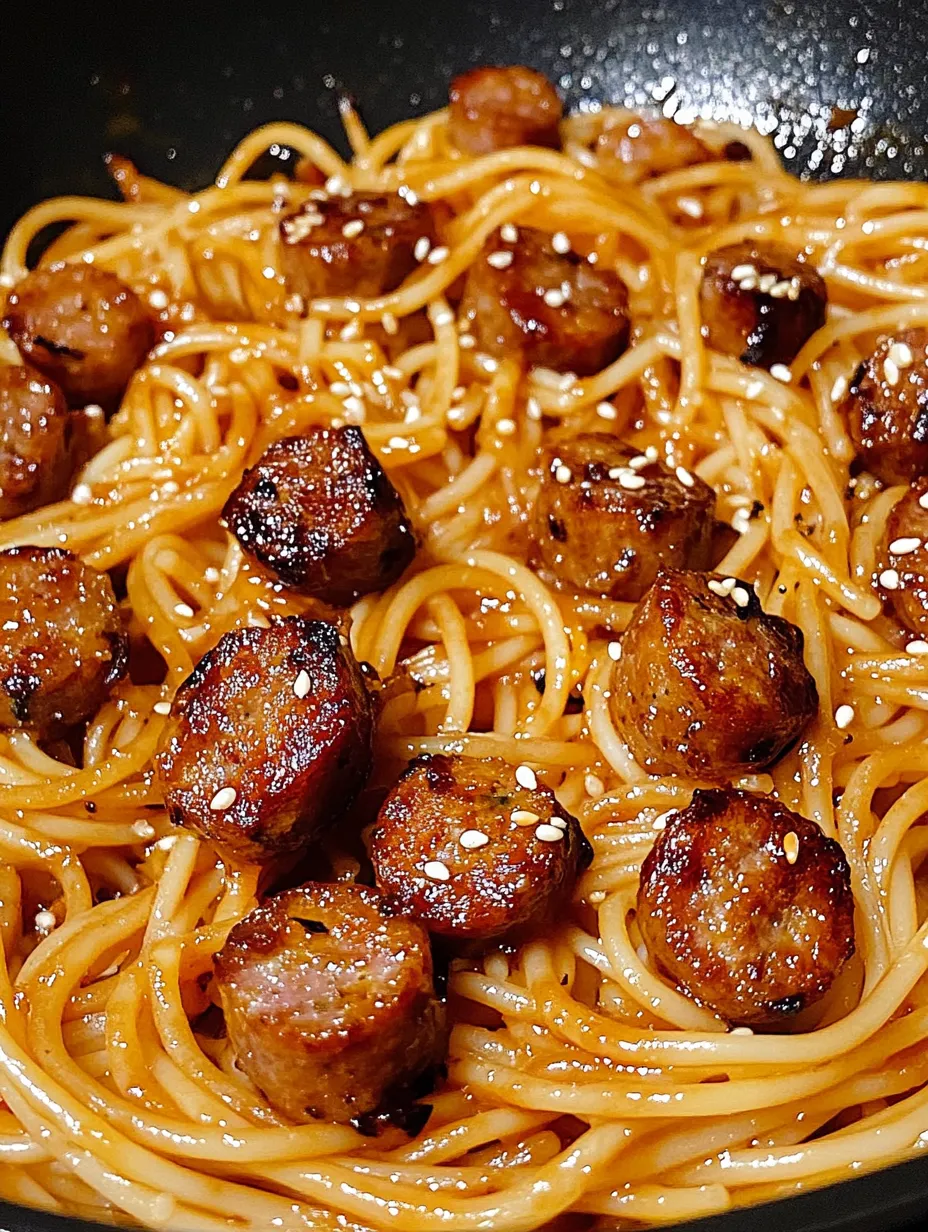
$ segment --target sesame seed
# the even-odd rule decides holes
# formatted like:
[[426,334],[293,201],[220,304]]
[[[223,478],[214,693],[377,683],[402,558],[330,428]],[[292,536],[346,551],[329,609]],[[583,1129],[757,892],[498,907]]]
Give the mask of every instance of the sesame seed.
[[591,798],[596,799],[600,798],[605,792],[605,786],[602,780],[597,776],[593,774],[587,774],[584,779],[584,787],[586,792]]
[[484,354],[480,354],[475,357],[475,361],[482,370],[489,374],[495,373],[498,369],[498,361],[491,356]]
[[604,401],[597,404],[596,411],[597,415],[605,420],[615,420],[617,416],[616,408],[609,402]]
[[845,730],[854,720],[855,714],[854,708],[850,705],[844,704],[839,706],[835,712],[834,719],[836,726],[841,730]]
[[899,378],[899,370],[896,364],[891,358],[887,357],[884,362],[883,367],[884,380],[891,386],[895,386],[898,382]]
[[893,590],[898,589],[900,578],[897,570],[893,569],[887,569],[880,574],[878,579],[881,586],[888,590]]
[[330,391],[334,396],[339,398],[347,396],[352,392],[349,383],[342,381],[334,381],[329,387]]
[[174,613],[183,618],[193,618],[194,614],[194,610],[189,604],[183,603],[179,603],[174,606]]
[[677,466],[675,472],[677,479],[686,487],[691,488],[694,484],[694,479],[688,470],[682,466]]
[[351,396],[344,399],[343,404],[346,411],[353,414],[363,414],[365,410],[365,405],[362,399],[355,396]]
[[748,591],[741,587],[735,586],[731,592],[731,597],[739,608],[746,608],[750,601],[750,595]]
[[448,325],[454,322],[454,313],[449,309],[442,309],[434,314],[434,323],[436,327],[440,327]]
[[534,790],[538,787],[536,773],[528,766],[523,764],[517,767],[515,773],[516,780],[519,785],[528,790]]
[[554,472],[554,476],[557,482],[563,484],[568,484],[572,478],[572,471],[566,465],[562,464],[557,466]]
[[904,343],[894,343],[889,350],[888,356],[899,370],[909,367],[914,362],[914,356],[910,347]]
[[562,290],[555,288],[545,291],[543,297],[544,301],[549,307],[556,308],[562,307],[565,301],[565,297]]
[[496,424],[496,431],[501,436],[512,436],[516,431],[516,423],[510,418],[502,418]]
[[445,260],[449,254],[449,248],[445,246],[440,246],[431,250],[427,258],[429,264],[434,265],[439,264]]
[[478,849],[486,845],[489,841],[489,836],[479,830],[469,829],[461,835],[459,841],[461,846],[468,850]]
[[756,268],[751,264],[739,264],[732,269],[731,276],[734,281],[739,282],[746,278],[756,277],[757,273]]
[[830,392],[830,399],[832,403],[836,403],[842,399],[846,393],[848,388],[847,378],[842,375],[836,378]]
[[758,283],[759,289],[764,293],[769,293],[778,281],[776,274],[772,273],[767,273],[759,277]]
[[337,175],[333,175],[326,180],[325,185],[326,192],[332,195],[350,195],[351,188],[342,177]]
[[357,219],[346,222],[342,228],[342,235],[346,238],[353,238],[359,235],[364,229],[364,220]]
[[236,789],[230,786],[225,786],[217,791],[210,801],[210,809],[216,811],[222,811],[227,809],[233,805],[237,797]]
[[791,288],[790,280],[786,279],[774,283],[769,289],[769,295],[773,298],[778,299],[787,297]]
[[414,249],[414,257],[417,262],[421,262],[425,260],[428,255],[431,248],[431,242],[428,236],[421,236],[416,242]]
[[757,278],[753,274],[742,279],[738,284],[739,289],[743,291],[754,291],[757,287]]
[[590,893],[588,899],[589,903],[594,906],[597,906],[604,902],[607,896],[605,891],[599,890]]
[[924,509],[928,509],[928,490],[919,497],[918,502],[919,506]]
[[646,467],[650,464],[650,460],[645,454],[639,454],[631,458],[628,463],[628,467],[634,471],[640,470]]
[[622,470],[618,476],[618,481],[621,487],[627,490],[638,490],[644,487],[646,482],[645,478],[628,469],[629,470]]
[[620,641],[610,641],[607,646],[607,653],[610,659],[614,661],[619,661],[622,655],[622,646]]
[[678,811],[677,809],[671,809],[662,813],[655,817],[652,823],[652,828],[657,831],[664,830],[669,819],[673,817]]
[[551,243],[552,247],[556,253],[563,255],[570,251],[571,245],[569,238],[563,231],[558,231],[552,236]]
[[922,541],[916,537],[901,537],[891,542],[889,546],[890,552],[897,555],[903,555],[911,553],[917,550],[921,545]]
[[730,1034],[741,1036],[753,1036],[754,1034],[753,1030],[749,1027],[745,1026],[738,1026],[731,1029]]
[[400,450],[409,448],[409,442],[408,438],[395,436],[388,439],[388,448]]
[[446,865],[440,861],[429,861],[424,864],[423,871],[428,878],[435,881],[443,882],[450,880],[450,872]]
[[75,486],[71,493],[71,498],[72,502],[78,505],[89,505],[93,499],[92,489],[87,483],[80,483]]
[[459,345],[461,349],[472,349],[476,344],[476,339],[472,334],[464,332],[459,336]]
[[782,364],[773,364],[770,369],[770,375],[780,382],[787,384],[792,381],[792,372],[788,367]]
[[763,392],[764,385],[762,381],[758,380],[754,380],[749,383],[745,389],[745,395],[749,400],[753,400]]
[[529,396],[526,401],[526,414],[529,419],[533,421],[538,421],[542,418],[543,414],[541,406],[539,402],[535,397]]
[[535,830],[535,836],[540,840],[546,842],[554,842],[562,840],[564,836],[564,831],[559,827],[549,824],[540,824]]
[[159,715],[166,716],[171,714],[171,703],[167,701],[158,701],[153,706],[153,712]]
[[170,834],[158,840],[155,844],[155,846],[158,850],[167,851],[171,850],[177,842],[178,835],[174,834]]
[[928,642],[921,639],[916,639],[907,643],[905,647],[906,653],[910,655],[921,655],[928,654]]
[[488,264],[493,267],[500,270],[508,268],[513,263],[513,252],[502,250],[489,254],[486,259]]
[[539,815],[529,810],[517,809],[511,813],[511,821],[519,826],[524,826],[536,824],[540,820]]
[[53,912],[46,910],[40,910],[35,917],[35,926],[37,931],[44,932],[49,932],[56,927],[57,921]]
[[391,312],[384,312],[381,317],[381,324],[387,334],[394,337],[398,332],[398,323],[395,315]]
[[733,578],[720,579],[710,578],[707,583],[710,590],[721,597],[729,597],[737,584],[737,580]]
[[308,694],[311,687],[311,680],[309,674],[302,668],[297,676],[293,686],[293,691],[297,698],[304,699]]
[[517,243],[519,235],[517,227],[511,223],[506,223],[501,226],[500,231],[501,238],[508,243]]
[[149,296],[149,302],[151,306],[157,310],[162,310],[167,307],[169,301],[167,295],[163,289],[154,289]]
[[783,842],[784,851],[787,862],[791,865],[795,864],[797,860],[799,851],[799,840],[798,836],[794,831],[790,831],[785,836]]
[[698,199],[691,197],[679,197],[677,200],[677,206],[680,211],[689,217],[694,219],[698,219],[702,217],[704,212],[702,204]]

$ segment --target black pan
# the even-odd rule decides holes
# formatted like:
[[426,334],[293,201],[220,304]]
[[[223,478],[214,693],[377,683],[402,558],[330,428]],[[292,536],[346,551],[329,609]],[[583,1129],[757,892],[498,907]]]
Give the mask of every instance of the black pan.
[[[710,118],[755,121],[772,134],[791,169],[820,178],[836,175],[923,179],[928,171],[928,0],[772,0],[748,4],[742,0],[453,0],[337,0],[209,6],[190,0],[184,5],[69,4],[69,12],[13,0],[5,6],[0,48],[0,226],[5,230],[22,211],[45,196],[73,192],[113,195],[100,156],[110,148],[129,155],[148,173],[192,188],[206,184],[231,146],[252,127],[283,117],[311,125],[344,150],[335,106],[339,90],[351,93],[372,130],[443,104],[449,77],[467,66],[486,62],[531,64],[555,79],[573,108],[615,102]],[[695,1232],[885,1232],[923,1225],[928,1208],[928,1157],[798,1198],[688,1225]],[[0,1224],[13,1232],[75,1232],[74,1222],[0,1203]]]

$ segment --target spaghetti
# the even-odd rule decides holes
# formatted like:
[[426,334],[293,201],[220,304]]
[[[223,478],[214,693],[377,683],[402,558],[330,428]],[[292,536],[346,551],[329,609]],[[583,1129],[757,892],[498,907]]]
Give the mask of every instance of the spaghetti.
[[[595,153],[598,133],[630,117],[612,108],[564,120],[560,152],[526,146],[465,158],[449,146],[445,111],[370,136],[348,108],[349,163],[309,130],[279,122],[253,132],[233,151],[211,188],[189,195],[123,168],[124,203],[65,197],[37,205],[12,229],[1,259],[4,288],[24,277],[29,248],[47,225],[72,224],[47,247],[41,261],[91,261],[121,276],[163,316],[164,336],[131,382],[104,446],[85,466],[70,498],[0,525],[0,545],[65,545],[97,569],[125,572],[125,614],[134,646],[150,643],[166,664],[163,684],[124,681],[87,726],[79,768],[22,730],[0,736],[0,1196],[46,1209],[167,1228],[538,1228],[567,1210],[628,1225],[668,1223],[821,1185],[919,1152],[928,1130],[928,829],[928,659],[909,654],[871,587],[887,518],[900,489],[848,478],[853,449],[836,404],[879,334],[928,321],[925,263],[928,186],[911,183],[799,183],[759,135],[707,126],[702,136],[714,149],[737,137],[751,160],[702,162],[617,189]],[[386,785],[415,753],[448,750],[530,764],[580,821],[596,852],[568,916],[545,938],[454,965],[449,1076],[421,1133],[368,1139],[344,1124],[286,1125],[236,1068],[227,1043],[190,1026],[209,1005],[208,975],[231,926],[256,905],[259,871],[168,825],[150,768],[175,689],[225,631],[311,608],[253,568],[217,520],[229,492],[270,441],[313,424],[357,423],[403,497],[424,546],[411,570],[384,594],[364,597],[351,612],[352,649],[381,675],[415,682],[385,693],[373,787]],[[821,706],[806,740],[771,770],[738,785],[774,794],[841,842],[853,872],[858,954],[827,997],[787,1035],[732,1031],[648,967],[632,915],[639,869],[666,812],[688,802],[694,783],[646,775],[629,756],[609,717],[610,640],[627,626],[632,604],[553,591],[528,567],[522,526],[538,481],[532,466],[550,424],[611,431],[710,482],[737,537],[718,569],[755,583],[764,607],[801,627]],[[482,355],[453,309],[454,286],[495,229],[508,223],[567,232],[576,251],[618,271],[629,289],[633,345],[603,370],[583,380]],[[295,312],[278,266],[278,216],[320,190],[294,179],[247,180],[248,169],[270,146],[287,147],[328,180],[328,189],[392,190],[443,206],[443,246],[395,291],[368,299],[328,298]],[[828,283],[829,315],[780,380],[706,348],[698,311],[701,258],[744,238],[775,240],[807,255]],[[384,349],[408,317],[424,308],[430,337],[389,358]],[[11,341],[1,339],[0,359],[19,362]],[[583,713],[565,704],[582,685]]]

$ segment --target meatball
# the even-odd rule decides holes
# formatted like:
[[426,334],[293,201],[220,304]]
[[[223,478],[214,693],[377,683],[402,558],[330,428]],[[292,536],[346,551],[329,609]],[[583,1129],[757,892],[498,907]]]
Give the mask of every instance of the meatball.
[[593,853],[576,820],[560,806],[550,789],[540,784],[527,766],[516,770],[499,759],[478,760],[459,756],[425,755],[413,760],[384,802],[372,835],[370,854],[379,888],[400,911],[414,917],[433,933],[470,949],[505,939],[516,941],[545,926],[568,906],[577,874],[590,863]]
[[558,126],[563,114],[562,103],[553,84],[542,74],[523,65],[504,67],[478,67],[456,77],[449,88],[449,134],[452,142],[464,153],[478,156],[521,145],[529,145],[556,148],[560,145]]
[[376,891],[358,885],[309,883],[272,897],[236,924],[215,960],[215,972],[227,1028],[240,1067],[264,1093],[272,1106],[297,1123],[319,1118],[341,1122],[408,1100],[412,1083],[442,1063],[446,1044],[445,1011],[435,992],[429,938],[418,923],[394,914]]
[[680,467],[674,472],[657,460],[652,461],[608,433],[584,433],[548,446],[542,453],[542,485],[534,508],[532,531],[538,560],[564,583],[577,590],[589,591],[621,600],[638,600],[653,582],[660,564],[705,570],[710,564],[716,497],[710,486]]
[[32,271],[11,291],[3,323],[25,360],[60,386],[70,406],[78,407],[94,402],[108,412],[116,409],[134,371],[140,366],[154,341],[154,325],[139,297],[114,274],[90,264],[60,264]]
[[689,994],[734,1024],[775,1027],[821,998],[854,951],[854,906],[848,863],[838,843],[824,836],[816,824],[791,811],[773,797],[729,789],[696,790],[689,806],[672,815],[642,865],[637,903],[637,921],[650,958]]
[[415,539],[403,502],[368,447],[360,428],[351,426],[334,429],[313,427],[304,434],[275,441],[243,478],[226,503],[222,515],[244,550],[273,572],[289,588],[336,605],[348,605],[364,594],[385,589],[401,575],[415,555]]
[[906,483],[928,473],[928,329],[916,326],[882,339],[873,354],[859,367],[852,380],[843,408],[861,465],[888,484]]
[[717,161],[717,156],[688,128],[667,118],[634,118],[602,131],[596,143],[596,151],[600,156],[604,170],[609,177],[624,184],[636,184],[645,179],[706,162]]
[[289,616],[263,628],[252,627],[227,633],[202,659],[178,691],[174,704],[174,718],[163,738],[155,761],[168,813],[175,824],[188,826],[210,839],[226,845],[239,859],[256,861],[300,849],[337,823],[361,789],[370,770],[373,721],[371,704],[360,669],[333,624]]
[[[896,616],[903,626],[924,638],[928,633],[928,506],[928,479],[921,479],[915,483],[893,508],[887,521],[882,557],[888,569],[895,571],[897,578],[893,578],[891,587],[885,587]],[[881,581],[890,580],[881,572]]]
[[640,765],[652,773],[688,775],[716,780],[757,771],[775,762],[797,738],[817,711],[817,686],[803,661],[803,633],[785,619],[764,613],[751,585],[731,579],[661,568],[653,585],[634,610],[613,675],[610,703],[614,724]]
[[788,365],[811,335],[826,322],[827,291],[824,281],[813,266],[795,258],[788,249],[775,245],[742,242],[710,253],[706,260],[700,291],[701,313],[709,344],[716,349],[740,358],[742,363],[769,369],[775,365]]
[[520,227],[516,239],[507,240],[496,231],[467,273],[461,311],[471,322],[480,349],[494,356],[519,358],[525,366],[535,365],[587,375],[597,372],[618,357],[627,345],[629,330],[627,287],[613,271],[592,266],[574,252],[555,252],[550,236],[537,229]]
[[393,290],[417,267],[416,246],[423,237],[431,244],[436,236],[430,208],[424,203],[411,204],[397,194],[359,192],[347,197],[334,196],[322,201],[310,200],[280,222],[282,266],[288,289],[307,301],[324,296],[352,295],[365,298]]
[[0,519],[12,518],[29,512],[62,497],[67,490],[74,460],[73,439],[73,423],[61,390],[34,369],[18,365],[0,366]]
[[112,685],[127,672],[128,644],[109,576],[88,566],[65,549],[24,546],[0,551],[0,622],[4,635],[0,645],[0,727],[29,727],[48,735],[89,718],[105,701]]

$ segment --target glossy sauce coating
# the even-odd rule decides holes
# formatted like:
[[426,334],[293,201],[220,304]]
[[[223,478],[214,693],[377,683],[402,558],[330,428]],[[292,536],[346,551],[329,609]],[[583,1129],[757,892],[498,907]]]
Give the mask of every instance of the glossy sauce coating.
[[524,366],[541,366],[582,376],[597,372],[618,357],[626,347],[629,333],[628,296],[624,282],[613,271],[592,266],[575,252],[557,253],[547,232],[519,226],[517,239],[504,240],[499,231],[493,234],[468,271],[461,308],[481,351],[496,357],[519,359]]
[[140,298],[114,274],[93,265],[84,263],[49,266],[31,271],[10,293],[3,323],[25,360],[58,384],[72,407],[98,404],[107,412],[115,411],[132,376],[154,343],[154,325]]
[[14,518],[65,496],[72,471],[74,455],[72,436],[74,425],[61,390],[35,369],[22,365],[1,365],[0,370],[0,519]]
[[706,259],[700,291],[700,305],[704,331],[710,347],[741,359],[743,363],[768,369],[776,365],[789,365],[809,337],[825,323],[827,295],[825,283],[813,265],[797,259],[790,250],[778,245],[753,243],[746,241],[711,252]]
[[408,1098],[410,1084],[443,1061],[446,1039],[444,1007],[435,994],[429,938],[418,923],[392,913],[377,892],[352,884],[310,883],[272,897],[234,926],[214,965],[228,1032],[239,1065],[263,1092],[273,1107],[297,1123],[316,1118],[344,1122]]
[[359,427],[311,428],[301,435],[274,442],[243,478],[224,506],[223,517],[245,551],[274,573],[287,587],[336,605],[348,605],[364,594],[385,589],[400,576],[415,554],[415,539],[402,500],[367,445]]
[[178,691],[173,706],[174,719],[166,731],[156,758],[158,776],[170,819],[224,845],[242,859],[256,861],[300,849],[336,824],[364,785],[370,768],[373,712],[360,669],[332,623],[291,617],[274,621],[269,628],[252,627],[227,633],[200,662]]
[[704,570],[710,563],[716,495],[705,482],[681,468],[677,474],[658,460],[651,461],[609,433],[583,433],[547,445],[541,456],[542,485],[531,516],[536,559],[567,586],[621,600],[638,600],[652,583],[660,565]]
[[[379,888],[399,910],[416,918],[431,932],[468,949],[505,940],[519,940],[550,923],[558,911],[567,909],[578,873],[589,864],[593,853],[576,820],[560,806],[551,791],[528,774],[535,787],[520,785],[515,768],[499,759],[475,759],[458,756],[426,755],[413,760],[383,804],[372,836],[370,852]],[[518,773],[526,778],[528,767]]]
[[906,483],[928,472],[928,329],[917,327],[900,331],[881,340],[871,356],[861,364],[854,376],[842,407],[861,465],[888,484]]
[[596,142],[596,151],[604,174],[624,184],[638,184],[642,180],[718,159],[716,155],[688,128],[667,118],[634,118],[603,130]]
[[462,153],[477,156],[508,148],[525,145],[559,148],[558,126],[563,114],[562,103],[553,84],[543,74],[524,66],[515,65],[502,67],[478,67],[456,77],[449,88],[449,138]]
[[0,727],[29,727],[48,734],[86,719],[106,700],[112,685],[126,673],[128,643],[109,577],[85,564],[65,549],[24,546],[0,551],[0,626],[3,632],[0,642]]
[[418,266],[414,248],[424,236],[430,244],[435,242],[435,229],[430,209],[424,202],[411,205],[399,194],[358,192],[346,197],[338,195],[322,200],[310,200],[280,222],[282,268],[289,292],[300,295],[306,302],[319,297],[349,295],[365,298],[393,290]]
[[854,951],[854,907],[848,863],[839,844],[823,835],[817,825],[786,808],[772,797],[730,789],[695,792],[690,806],[672,814],[642,866],[637,904],[638,925],[652,961],[692,996],[734,1024],[774,1027],[821,999]]
[[[775,762],[798,737],[816,713],[818,701],[816,685],[803,660],[802,631],[784,619],[764,613],[750,584],[710,575],[661,568],[651,589],[638,604],[623,638],[621,656],[613,671],[610,707],[615,726],[639,764],[651,773],[676,774],[717,780],[757,771]],[[709,582],[729,593],[716,593]]]
[[[928,477],[916,481],[893,507],[887,520],[881,555],[881,579],[891,581],[893,585],[884,588],[896,616],[903,626],[923,638],[928,634],[928,508],[921,504],[922,499],[928,504]],[[884,570],[895,570],[896,577],[887,578]]]

